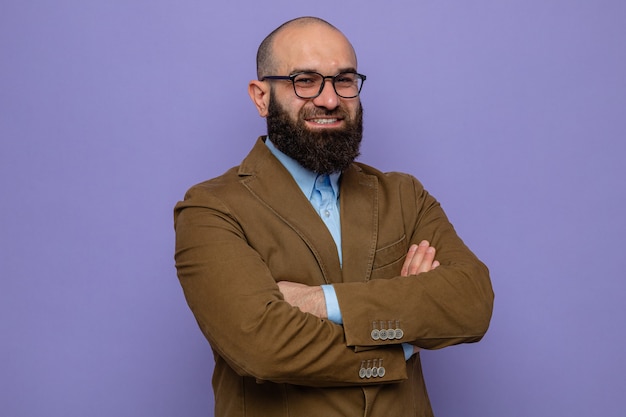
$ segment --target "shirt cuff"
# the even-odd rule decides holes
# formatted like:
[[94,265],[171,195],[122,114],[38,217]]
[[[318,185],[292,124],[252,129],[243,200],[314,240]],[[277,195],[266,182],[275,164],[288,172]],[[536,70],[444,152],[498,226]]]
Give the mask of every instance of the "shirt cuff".
[[343,324],[342,315],[339,306],[338,300],[333,285],[321,285],[325,298],[328,319],[336,324]]
[[404,351],[404,353],[405,361],[408,361],[413,355],[413,345],[406,343],[402,343],[401,345]]

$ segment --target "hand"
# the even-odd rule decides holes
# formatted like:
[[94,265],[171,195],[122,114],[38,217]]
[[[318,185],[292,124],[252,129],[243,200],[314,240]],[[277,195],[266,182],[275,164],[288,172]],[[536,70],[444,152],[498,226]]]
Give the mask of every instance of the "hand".
[[412,245],[409,249],[405,261],[401,270],[401,276],[417,275],[423,272],[427,272],[433,270],[441,264],[434,259],[436,252],[435,248],[431,246],[429,242],[424,240],[418,245]]
[[327,318],[326,303],[322,288],[319,286],[308,286],[303,284],[286,281],[280,281],[277,284],[286,302],[295,307],[298,307],[301,311],[312,314],[320,318]]

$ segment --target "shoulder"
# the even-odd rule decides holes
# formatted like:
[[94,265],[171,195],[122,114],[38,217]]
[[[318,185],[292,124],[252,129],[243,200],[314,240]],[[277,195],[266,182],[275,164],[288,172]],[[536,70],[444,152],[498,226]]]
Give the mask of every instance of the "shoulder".
[[364,175],[376,177],[379,187],[395,189],[394,188],[408,188],[422,191],[424,188],[422,184],[417,178],[412,175],[407,173],[394,171],[388,172],[384,172],[372,166],[359,162],[353,162],[352,169],[359,175]]
[[176,224],[183,213],[190,215],[193,213],[205,212],[207,209],[213,212],[219,212],[227,214],[231,212],[232,204],[229,203],[229,196],[237,192],[238,175],[237,174],[238,167],[234,167],[218,177],[213,178],[194,185],[187,190],[182,200],[177,202],[174,208],[174,217]]
[[192,196],[206,194],[218,194],[224,192],[229,189],[232,189],[233,185],[239,181],[239,174],[238,176],[239,167],[237,166],[231,168],[224,173],[216,177],[203,181],[192,186],[188,189],[185,195],[185,199],[186,199]]

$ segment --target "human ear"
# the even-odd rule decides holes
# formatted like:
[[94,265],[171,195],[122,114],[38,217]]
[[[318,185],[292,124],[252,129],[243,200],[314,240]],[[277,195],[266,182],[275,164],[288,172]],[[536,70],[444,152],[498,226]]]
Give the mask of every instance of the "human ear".
[[268,113],[269,102],[270,98],[269,84],[267,82],[255,80],[251,80],[248,86],[248,93],[251,99],[255,105],[261,117],[266,117]]

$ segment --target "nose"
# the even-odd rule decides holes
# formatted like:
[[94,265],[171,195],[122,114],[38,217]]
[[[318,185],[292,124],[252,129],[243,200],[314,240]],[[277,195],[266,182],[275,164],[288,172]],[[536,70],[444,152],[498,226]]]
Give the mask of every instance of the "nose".
[[313,103],[318,107],[322,107],[328,110],[332,110],[336,109],[339,105],[339,97],[336,93],[333,86],[332,80],[326,79],[323,87],[322,91],[319,96],[318,96],[313,99]]

